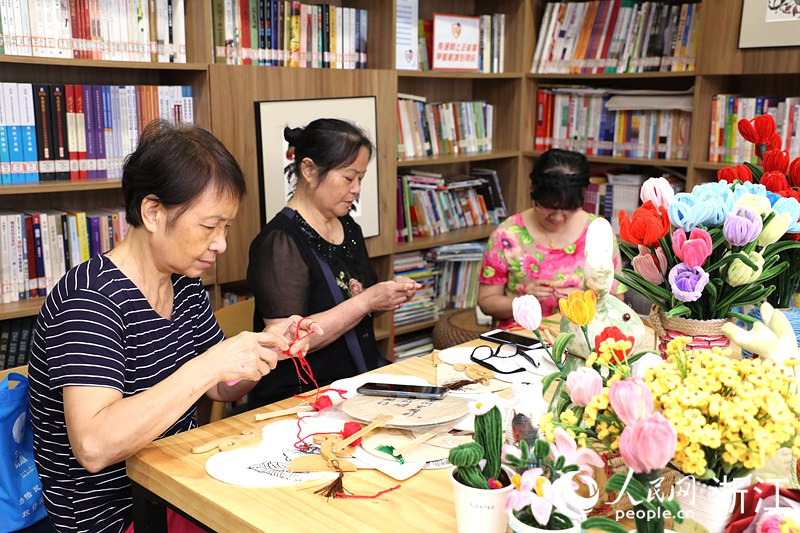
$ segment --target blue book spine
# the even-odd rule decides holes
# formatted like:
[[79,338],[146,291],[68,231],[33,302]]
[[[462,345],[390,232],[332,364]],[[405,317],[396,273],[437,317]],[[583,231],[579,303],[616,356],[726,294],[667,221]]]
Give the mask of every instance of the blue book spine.
[[111,87],[103,85],[102,88],[103,115],[104,123],[104,142],[106,149],[106,166],[108,177],[114,177],[114,158],[113,128],[111,98],[110,93]]
[[3,105],[2,98],[0,98],[0,185],[5,185],[10,184],[11,177],[10,153],[9,149],[7,131],[7,122],[5,114],[5,106]]
[[107,172],[106,148],[104,135],[105,127],[103,96],[102,98],[103,86],[93,86],[92,90],[93,96],[94,115],[95,123],[94,135],[95,139],[95,149],[97,161],[97,178],[107,178]]
[[277,53],[280,48],[278,41],[279,32],[278,29],[278,25],[282,23],[278,16],[278,0],[270,0],[271,20],[270,48],[273,52],[273,58],[271,61],[271,66],[280,66],[280,61]]

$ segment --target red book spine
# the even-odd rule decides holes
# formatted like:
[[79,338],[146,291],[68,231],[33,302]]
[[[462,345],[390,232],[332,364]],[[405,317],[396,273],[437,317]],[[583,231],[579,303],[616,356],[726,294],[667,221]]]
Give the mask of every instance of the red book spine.
[[67,118],[68,142],[68,149],[69,171],[70,180],[80,180],[80,175],[78,148],[78,140],[76,137],[76,126],[77,120],[75,102],[74,85],[65,85],[66,108]]
[[76,154],[78,159],[79,175],[80,180],[88,180],[88,171],[86,150],[85,127],[85,118],[83,88],[81,84],[72,86],[74,95],[75,109],[76,149]]
[[250,45],[251,39],[249,14],[250,16],[249,2],[240,0],[238,3],[240,20],[240,54],[243,59],[243,65],[252,65]]

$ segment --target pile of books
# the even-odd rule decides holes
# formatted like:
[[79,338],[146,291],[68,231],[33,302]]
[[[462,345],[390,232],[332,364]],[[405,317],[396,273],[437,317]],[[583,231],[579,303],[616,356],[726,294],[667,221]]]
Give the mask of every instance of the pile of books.
[[588,1],[548,2],[542,20],[531,69],[535,73],[631,73],[655,71],[677,72],[694,70],[697,45],[701,3],[695,0],[648,1],[638,2],[631,0],[592,0]]
[[399,93],[397,104],[398,119],[397,142],[397,157],[401,160],[407,158],[449,154],[461,154],[492,151],[493,113],[494,106],[484,101],[463,101],[428,103],[426,97]]
[[0,322],[0,370],[2,370],[24,365],[28,364],[30,353],[30,349],[32,342],[33,332],[36,322],[36,317],[24,317],[20,318],[7,320]]
[[462,308],[473,307],[477,305],[478,282],[485,244],[480,242],[468,242],[437,247],[428,251],[426,257],[439,263],[441,271],[437,281],[437,304],[441,309],[450,308]]
[[442,174],[412,170],[397,178],[397,217],[396,238],[397,242],[410,242],[415,238],[435,235],[470,226],[498,223],[508,215],[497,172],[491,169],[474,169],[469,176],[458,175],[445,178]]
[[127,155],[135,150],[141,132],[153,119],[164,118],[179,124],[193,122],[194,114],[191,86],[120,86],[39,84],[3,82],[0,100],[0,185],[55,180],[80,180],[100,178],[121,178],[123,161]]
[[395,338],[393,350],[393,361],[397,361],[408,358],[429,354],[434,348],[432,335],[424,333],[414,333]]
[[0,55],[19,55],[41,57],[147,62],[186,63],[185,0],[146,0],[104,1],[78,0],[47,2],[36,0],[0,1],[0,14],[4,39],[0,43]]
[[216,0],[212,0],[214,58],[216,63],[309,68],[367,69],[368,13],[366,9],[338,6],[327,4],[318,5],[306,4],[296,1],[274,0]]
[[95,255],[106,252],[124,239],[128,229],[123,207],[109,209],[77,210],[39,209],[24,213],[0,209],[0,302],[7,303],[45,296],[68,270]]
[[426,322],[437,319],[441,315],[441,310],[436,304],[436,281],[439,270],[435,262],[426,259],[421,251],[404,253],[394,255],[394,275],[403,276],[411,279],[421,284],[422,288],[418,290],[413,298],[394,311],[393,319],[395,328],[412,324]]

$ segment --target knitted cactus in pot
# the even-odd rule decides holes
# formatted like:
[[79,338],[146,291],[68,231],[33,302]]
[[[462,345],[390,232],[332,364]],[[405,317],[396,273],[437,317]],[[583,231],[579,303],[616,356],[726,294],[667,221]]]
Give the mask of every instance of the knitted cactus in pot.
[[464,485],[482,489],[494,489],[502,486],[499,480],[501,472],[501,454],[503,439],[503,429],[502,416],[498,407],[488,402],[479,400],[470,404],[470,410],[475,416],[475,426],[474,441],[460,445],[451,449],[448,458],[449,462],[457,467],[456,479]]

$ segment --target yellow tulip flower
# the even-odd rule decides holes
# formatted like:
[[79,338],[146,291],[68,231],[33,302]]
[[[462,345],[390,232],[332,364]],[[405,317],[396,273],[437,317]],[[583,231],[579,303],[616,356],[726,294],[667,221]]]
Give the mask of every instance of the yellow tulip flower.
[[563,299],[559,300],[559,308],[562,315],[575,325],[582,327],[586,326],[593,320],[596,310],[597,298],[595,292],[590,289],[585,291],[574,291],[569,294],[567,299]]

